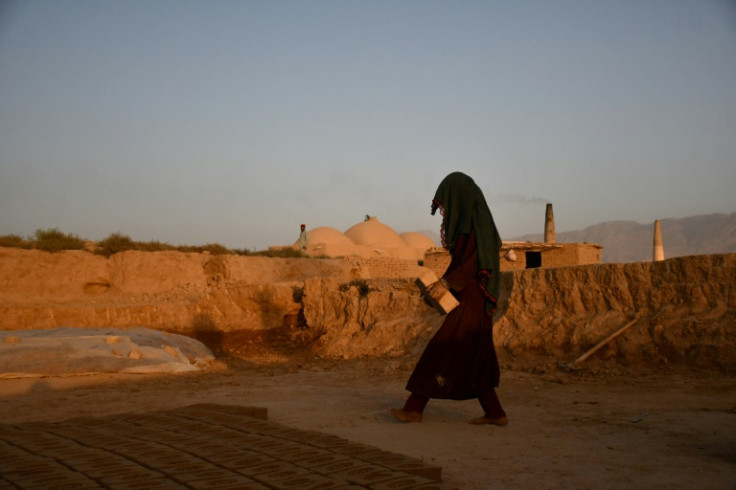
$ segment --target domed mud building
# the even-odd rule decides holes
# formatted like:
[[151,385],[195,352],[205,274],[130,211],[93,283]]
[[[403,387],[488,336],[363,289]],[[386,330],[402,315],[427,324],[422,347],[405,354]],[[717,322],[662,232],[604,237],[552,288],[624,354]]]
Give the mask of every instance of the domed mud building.
[[379,257],[390,257],[407,260],[422,261],[426,252],[436,246],[432,240],[424,234],[416,232],[407,232],[400,234],[374,217],[368,217],[367,219],[354,225],[343,233],[331,227],[318,227],[307,231],[308,241],[307,254],[311,256],[325,256],[332,257],[355,256],[364,258]]

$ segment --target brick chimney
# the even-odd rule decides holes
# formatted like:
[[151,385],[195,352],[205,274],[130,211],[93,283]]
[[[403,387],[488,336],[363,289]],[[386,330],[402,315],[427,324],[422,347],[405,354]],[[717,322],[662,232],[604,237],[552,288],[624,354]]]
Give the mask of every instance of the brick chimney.
[[556,237],[554,219],[552,204],[547,202],[546,207],[545,217],[544,240],[545,243],[556,243]]
[[654,223],[653,249],[653,261],[660,261],[664,260],[664,253],[662,237],[661,230],[661,225],[659,220],[655,220]]

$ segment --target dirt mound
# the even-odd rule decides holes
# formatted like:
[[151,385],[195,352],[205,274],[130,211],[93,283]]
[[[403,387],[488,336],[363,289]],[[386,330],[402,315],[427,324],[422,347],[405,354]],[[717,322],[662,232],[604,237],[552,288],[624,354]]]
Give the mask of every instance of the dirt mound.
[[214,359],[212,353],[201,343],[189,337],[140,327],[121,330],[108,328],[82,329],[68,327],[40,330],[6,331],[0,339],[0,379],[9,378],[38,377],[58,375],[84,375],[98,373],[177,373],[195,371],[207,367]]

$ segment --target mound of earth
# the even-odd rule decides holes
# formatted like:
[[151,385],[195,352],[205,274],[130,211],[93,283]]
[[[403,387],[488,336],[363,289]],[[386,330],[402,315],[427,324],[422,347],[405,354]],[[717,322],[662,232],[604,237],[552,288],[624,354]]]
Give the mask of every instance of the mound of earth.
[[41,330],[4,331],[0,349],[0,378],[42,377],[105,373],[174,373],[200,370],[215,360],[212,352],[203,344],[189,337],[140,327],[127,329],[99,328],[80,329],[70,327]]

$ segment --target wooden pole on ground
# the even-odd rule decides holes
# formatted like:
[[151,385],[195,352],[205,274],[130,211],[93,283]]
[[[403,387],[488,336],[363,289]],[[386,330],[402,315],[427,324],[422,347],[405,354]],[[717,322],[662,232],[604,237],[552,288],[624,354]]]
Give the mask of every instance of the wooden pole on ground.
[[633,325],[641,318],[642,314],[637,314],[631,321],[601,341],[593,347],[576,359],[570,366],[574,367],[589,357],[605,345],[628,329]]

